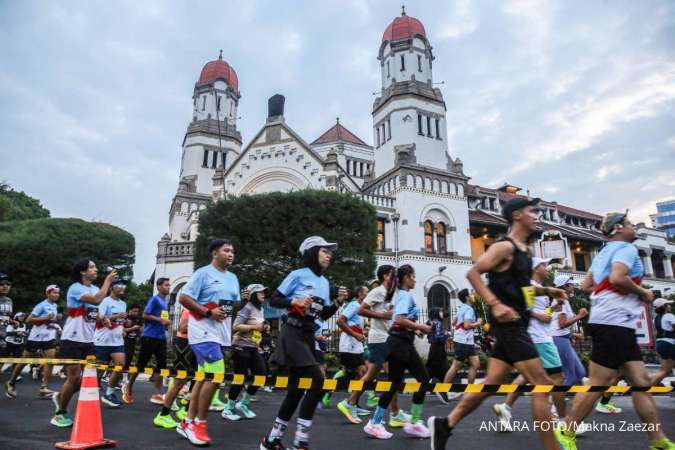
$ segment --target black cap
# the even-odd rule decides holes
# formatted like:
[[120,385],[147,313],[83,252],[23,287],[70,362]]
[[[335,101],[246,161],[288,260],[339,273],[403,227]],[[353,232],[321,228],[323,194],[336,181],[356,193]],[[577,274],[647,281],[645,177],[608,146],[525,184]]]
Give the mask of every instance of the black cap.
[[11,278],[8,274],[0,272],[0,282],[5,281],[10,283],[12,282]]
[[535,198],[517,197],[510,200],[504,205],[502,209],[502,213],[505,219],[511,224],[512,220],[513,213],[528,206],[535,206],[539,204],[541,198]]

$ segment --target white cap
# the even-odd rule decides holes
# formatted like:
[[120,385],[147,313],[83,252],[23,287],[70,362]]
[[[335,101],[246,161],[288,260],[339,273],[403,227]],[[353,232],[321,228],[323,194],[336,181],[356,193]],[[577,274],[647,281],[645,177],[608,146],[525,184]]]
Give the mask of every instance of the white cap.
[[336,250],[338,246],[336,243],[330,243],[326,241],[323,237],[317,236],[312,236],[305,239],[301,244],[299,248],[300,255],[303,255],[308,250],[314,247],[323,247],[327,248],[332,251]]
[[541,264],[543,264],[548,265],[552,259],[553,258],[545,258],[533,257],[532,260],[532,270]]
[[658,298],[653,301],[654,308],[659,308],[667,304],[673,304],[674,302],[675,301],[665,299],[663,298]]
[[251,284],[246,287],[246,289],[250,292],[248,293],[252,295],[258,292],[261,292],[266,290],[267,288],[264,286],[260,284]]
[[59,286],[55,284],[50,284],[52,285],[47,286],[45,290],[46,294],[48,294],[52,291],[55,290],[60,291],[60,290]]
[[562,287],[566,285],[571,284],[576,286],[577,284],[573,278],[572,276],[566,275],[559,275],[557,276],[556,276],[553,282],[554,286],[558,288]]

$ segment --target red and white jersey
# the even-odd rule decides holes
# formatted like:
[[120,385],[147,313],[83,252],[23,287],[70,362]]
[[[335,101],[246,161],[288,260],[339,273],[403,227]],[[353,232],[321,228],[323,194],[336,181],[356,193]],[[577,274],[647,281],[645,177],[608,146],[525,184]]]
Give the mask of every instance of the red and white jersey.
[[[123,330],[125,318],[110,319],[111,324],[108,328],[101,323],[97,321],[94,337],[94,344],[97,346],[124,346]],[[101,318],[111,316],[117,314],[126,312],[126,304],[123,300],[110,297],[106,297],[99,306],[98,313]]]
[[93,343],[95,325],[98,314],[98,306],[89,304],[82,301],[82,297],[87,294],[95,295],[99,292],[99,288],[94,285],[86,286],[78,282],[70,286],[67,293],[67,312],[68,316],[62,332],[61,340],[66,340],[85,343]]

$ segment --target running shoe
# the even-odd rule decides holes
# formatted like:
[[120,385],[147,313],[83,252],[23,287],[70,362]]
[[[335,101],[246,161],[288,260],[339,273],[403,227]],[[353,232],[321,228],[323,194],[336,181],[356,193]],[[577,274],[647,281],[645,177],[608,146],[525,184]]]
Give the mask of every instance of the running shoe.
[[215,411],[217,412],[224,411],[226,407],[226,404],[219,399],[216,395],[212,400],[212,401],[209,407],[209,411]]
[[427,420],[428,428],[431,436],[430,442],[431,446],[431,450],[445,450],[447,441],[452,434],[448,428],[444,426],[443,421],[448,420],[444,417],[436,417],[432,416]]
[[54,415],[50,422],[52,425],[63,428],[70,427],[73,425],[73,421],[71,417],[70,417],[68,413],[66,413],[62,414]]
[[286,450],[285,446],[283,445],[281,440],[277,438],[270,441],[268,438],[263,438],[260,444],[259,449],[260,450]]
[[151,404],[152,403],[158,405],[163,405],[164,403],[164,394],[153,394],[149,400]]
[[366,409],[361,408],[357,406],[356,407],[356,412],[358,416],[366,416],[371,414],[371,411]]
[[41,386],[40,390],[39,391],[39,397],[43,399],[47,399],[51,398],[54,394],[55,392],[51,390],[46,386]]
[[309,450],[309,443],[307,442],[298,442],[294,441],[292,447],[289,449],[287,450]]
[[221,415],[222,418],[232,421],[239,421],[241,418],[235,411],[231,409],[226,408],[222,410]]
[[31,370],[32,379],[36,382],[39,378],[39,368],[35,367],[34,366]]
[[180,408],[180,407],[176,399],[174,399],[173,403],[172,401],[171,410],[173,412],[177,412]]
[[447,395],[448,401],[451,401],[459,399],[464,394],[460,392],[448,392]]
[[188,439],[187,433],[187,429],[190,423],[186,420],[181,418],[181,422],[177,425],[176,430],[177,433],[184,438]]
[[16,398],[17,394],[17,392],[14,385],[12,384],[9,381],[5,383],[5,394],[7,398],[12,399]]
[[134,402],[134,398],[128,387],[128,384],[124,384],[123,386],[122,384],[122,399],[125,404],[133,404]]
[[668,439],[668,438],[664,438],[660,440],[655,442],[652,442],[650,446],[650,450],[675,450],[675,443]]
[[510,407],[504,403],[498,403],[493,405],[493,410],[497,417],[500,425],[499,430],[501,432],[511,432],[512,430],[511,420],[512,416]]
[[378,406],[379,401],[379,397],[377,396],[374,393],[370,396],[369,396],[366,403],[368,407],[374,408],[374,407]]
[[576,443],[576,436],[573,430],[566,430],[566,425],[563,423],[554,428],[554,435],[556,439],[562,450],[577,450]]
[[610,402],[609,402],[605,404],[598,402],[595,407],[595,411],[606,414],[617,414],[622,412],[622,408],[617,407]]
[[576,429],[575,435],[578,436],[583,434],[591,430],[592,426],[593,425],[583,422],[579,422],[577,426],[577,431]]
[[449,400],[447,392],[436,392],[435,394],[440,401],[444,404],[448,404],[450,400]]
[[326,393],[322,398],[322,402],[323,406],[327,408],[330,407],[331,401],[331,397],[330,393]]
[[114,392],[112,393],[101,396],[101,402],[111,407],[115,408],[119,407],[123,404],[122,403],[117,397]]
[[246,419],[254,419],[256,418],[256,414],[251,410],[247,404],[240,401],[235,404],[235,409],[241,413]]
[[411,419],[411,415],[402,410],[398,410],[400,411],[396,414],[390,414],[390,418],[388,424],[391,428],[400,428],[404,427],[406,423],[409,423]]
[[368,435],[374,438],[378,439],[382,439],[384,440],[392,438],[393,434],[387,431],[383,424],[373,424],[372,421],[368,421],[368,422],[364,428],[364,432]]
[[263,391],[269,393],[273,392],[273,387],[271,386],[264,386],[263,389]]
[[346,399],[338,403],[337,407],[340,412],[346,417],[348,421],[354,424],[358,424],[362,423],[361,419],[358,416],[355,405],[349,405]]
[[[187,428],[187,433],[189,441],[195,445],[207,445],[211,443],[211,439],[208,434],[207,427],[207,421],[199,421],[195,420]],[[199,442],[205,443],[201,444]]]
[[167,429],[176,429],[180,424],[173,420],[170,414],[164,415],[163,416],[160,411],[153,420],[153,423],[155,426]]
[[430,438],[430,430],[426,426],[422,420],[420,420],[414,424],[409,422],[404,425],[403,429],[405,433],[411,436],[422,438]]
[[176,413],[176,417],[181,421],[187,417],[187,409],[183,407],[181,407]]
[[258,401],[257,396],[253,395],[251,396],[250,397],[250,402],[256,402]]

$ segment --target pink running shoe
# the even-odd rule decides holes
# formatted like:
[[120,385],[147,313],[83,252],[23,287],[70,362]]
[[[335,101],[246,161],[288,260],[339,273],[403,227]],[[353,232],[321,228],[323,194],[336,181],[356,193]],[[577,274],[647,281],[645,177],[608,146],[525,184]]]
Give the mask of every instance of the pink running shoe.
[[364,428],[364,432],[370,436],[375,438],[384,440],[392,438],[393,434],[387,431],[383,424],[373,424],[372,421],[368,421],[368,422]]
[[421,420],[413,424],[411,423],[406,423],[403,428],[406,434],[420,438],[425,438],[425,439],[430,437],[430,432],[428,428],[424,424]]

